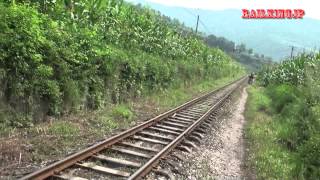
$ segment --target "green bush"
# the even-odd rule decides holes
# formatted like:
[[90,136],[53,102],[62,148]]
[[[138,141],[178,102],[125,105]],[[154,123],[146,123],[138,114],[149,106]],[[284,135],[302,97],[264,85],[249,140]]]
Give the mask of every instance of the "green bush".
[[[190,29],[177,22],[171,20],[150,9],[132,5],[123,1],[107,0],[96,4],[97,0],[71,4],[73,0],[66,4],[61,1],[45,1],[41,3],[34,1],[14,1],[0,4],[0,30],[0,81],[2,85],[0,92],[6,104],[13,113],[21,113],[31,117],[33,124],[43,117],[37,114],[41,111],[44,115],[59,116],[77,111],[81,109],[99,109],[110,102],[119,104],[128,100],[183,84],[189,84],[210,78],[218,79],[226,76],[233,77],[243,72],[242,68],[220,50],[208,48],[198,35],[192,33]],[[188,32],[188,36],[181,34],[180,30]],[[9,124],[15,124],[15,118],[13,118]]]
[[[272,177],[274,173],[280,175],[273,178],[290,179],[318,179],[320,172],[319,164],[320,162],[319,142],[320,122],[320,108],[319,93],[318,93],[320,81],[319,77],[320,57],[319,53],[311,55],[303,54],[291,60],[287,60],[273,67],[263,70],[259,75],[260,83],[266,87],[265,92],[259,91],[269,97],[272,102],[267,106],[271,111],[267,114],[270,116],[271,122],[262,126],[259,132],[271,132],[267,136],[272,139],[272,143],[265,145],[266,150],[262,150],[256,154],[263,156],[269,151],[277,152],[277,154],[287,154],[287,156],[274,156],[270,154],[268,159],[258,159],[257,166],[262,168],[261,172],[266,173],[261,175],[263,178]],[[262,169],[272,161],[286,162],[289,169],[282,168],[274,169],[270,169],[270,173]],[[254,132],[251,137],[259,139],[258,133],[254,134]],[[256,129],[248,128],[252,131],[256,132]],[[249,100],[249,104],[255,103]],[[249,116],[255,119],[254,115]],[[253,111],[258,112],[254,108]],[[256,114],[253,112],[250,114]]]
[[316,179],[320,177],[320,134],[318,133],[314,133],[308,141],[306,141],[304,145],[300,147],[298,153],[299,153],[300,161],[297,171],[296,170],[297,174],[300,178],[311,179]]
[[113,107],[112,113],[111,113],[114,119],[116,119],[116,120],[120,118],[122,119],[131,120],[133,117],[133,113],[127,106],[121,105],[117,105],[114,109]]
[[275,111],[278,113],[282,112],[283,108],[291,103],[295,102],[297,100],[296,93],[297,95],[297,91],[295,87],[290,85],[284,84],[280,85],[270,86],[267,88],[267,93],[272,100],[272,106],[273,106]]

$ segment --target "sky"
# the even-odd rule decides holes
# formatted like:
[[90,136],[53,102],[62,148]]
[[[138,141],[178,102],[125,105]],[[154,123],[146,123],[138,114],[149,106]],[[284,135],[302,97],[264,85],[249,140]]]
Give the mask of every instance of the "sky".
[[[195,8],[211,10],[237,9],[266,9],[270,8],[275,9],[301,9],[305,10],[306,14],[305,16],[308,17],[320,20],[320,1],[316,0],[144,0],[147,1],[162,4],[170,6],[175,6],[191,8]],[[128,0],[133,2],[136,0]]]

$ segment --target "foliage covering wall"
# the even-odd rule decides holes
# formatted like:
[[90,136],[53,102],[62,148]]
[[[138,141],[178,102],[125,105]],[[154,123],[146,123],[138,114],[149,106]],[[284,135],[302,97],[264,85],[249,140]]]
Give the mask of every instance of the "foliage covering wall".
[[[106,104],[106,102],[118,103],[130,98],[134,98],[147,94],[152,91],[157,91],[189,82],[210,78],[220,78],[224,76],[232,76],[242,72],[242,68],[220,50],[207,47],[201,40],[187,28],[152,10],[116,0],[84,0],[80,1],[66,0],[48,0],[44,1],[24,0],[5,0],[0,6],[0,100],[5,103],[0,103],[0,119],[1,123],[17,126],[24,126],[48,115],[61,115],[71,112],[84,109],[96,109]],[[9,119],[7,114],[11,114]]]

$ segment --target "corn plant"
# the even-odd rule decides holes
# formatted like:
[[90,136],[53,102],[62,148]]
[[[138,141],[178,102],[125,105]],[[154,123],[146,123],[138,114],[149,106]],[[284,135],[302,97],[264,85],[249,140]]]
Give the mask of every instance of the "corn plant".
[[260,77],[264,85],[275,84],[283,83],[287,83],[295,85],[301,85],[305,84],[306,72],[306,68],[309,67],[313,67],[317,64],[316,63],[320,61],[319,54],[303,54],[293,59],[286,60],[277,65],[266,67],[260,72]]

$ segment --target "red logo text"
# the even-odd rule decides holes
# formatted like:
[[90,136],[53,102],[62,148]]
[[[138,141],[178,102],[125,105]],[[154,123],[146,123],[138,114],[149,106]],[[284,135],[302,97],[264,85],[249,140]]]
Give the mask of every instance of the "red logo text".
[[288,9],[251,9],[253,10],[246,9],[242,9],[242,18],[247,19],[301,19],[304,17],[305,13],[305,11],[301,9],[292,9],[294,10]]

